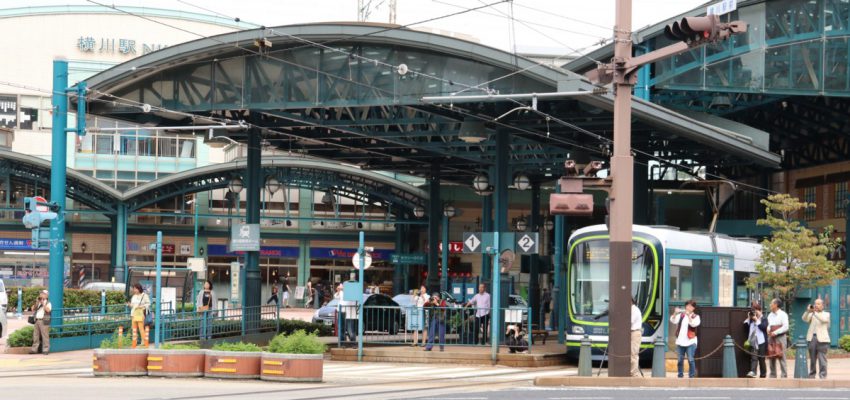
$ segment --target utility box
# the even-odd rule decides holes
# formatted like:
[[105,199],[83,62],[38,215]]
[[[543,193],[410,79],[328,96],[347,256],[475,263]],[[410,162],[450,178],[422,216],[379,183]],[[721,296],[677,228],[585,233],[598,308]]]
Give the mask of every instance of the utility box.
[[[735,347],[735,354],[738,377],[745,377],[750,369],[750,356],[742,351],[739,347],[743,347],[748,335],[747,327],[742,323],[747,319],[749,308],[718,307],[699,307],[698,311],[701,321],[697,331],[698,339],[698,345],[695,358],[699,358],[709,354],[722,345],[726,335],[731,335],[732,339],[739,346]],[[722,377],[723,367],[723,349],[721,348],[705,359],[697,360],[697,377]]]

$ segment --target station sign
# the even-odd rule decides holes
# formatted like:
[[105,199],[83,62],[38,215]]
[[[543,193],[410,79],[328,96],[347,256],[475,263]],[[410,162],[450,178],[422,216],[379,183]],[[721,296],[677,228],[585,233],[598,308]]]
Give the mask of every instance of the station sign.
[[243,251],[260,251],[260,224],[237,224],[232,225],[230,239],[228,244],[230,252]]
[[423,253],[410,253],[406,254],[400,253],[396,253],[391,256],[392,263],[397,264],[426,264],[426,255]]

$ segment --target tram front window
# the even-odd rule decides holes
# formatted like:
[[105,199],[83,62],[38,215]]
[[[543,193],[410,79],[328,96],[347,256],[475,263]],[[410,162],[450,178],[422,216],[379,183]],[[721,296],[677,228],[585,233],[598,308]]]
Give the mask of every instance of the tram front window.
[[[579,242],[573,249],[570,261],[570,299],[572,314],[578,316],[599,316],[609,309],[609,242],[606,238]],[[641,310],[646,310],[651,300],[653,286],[655,260],[652,250],[648,245],[638,242],[632,242],[632,296],[636,299],[637,305]]]

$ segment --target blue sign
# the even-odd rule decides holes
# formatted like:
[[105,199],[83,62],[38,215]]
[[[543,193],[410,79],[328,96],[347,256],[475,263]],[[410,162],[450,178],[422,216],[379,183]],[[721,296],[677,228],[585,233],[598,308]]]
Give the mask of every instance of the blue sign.
[[0,238],[0,250],[22,250],[33,251],[32,242],[30,239]]
[[[293,258],[298,258],[299,254],[299,249],[296,247],[265,246],[260,248],[261,257]],[[225,256],[229,255],[233,256],[238,255],[243,255],[245,252],[227,252],[227,246],[225,245],[211,244],[207,246],[207,251],[209,256]]]
[[[350,260],[357,252],[357,249],[333,248],[310,248],[310,255],[311,259],[346,259]],[[390,260],[393,250],[379,250],[377,249],[370,253],[373,260]]]

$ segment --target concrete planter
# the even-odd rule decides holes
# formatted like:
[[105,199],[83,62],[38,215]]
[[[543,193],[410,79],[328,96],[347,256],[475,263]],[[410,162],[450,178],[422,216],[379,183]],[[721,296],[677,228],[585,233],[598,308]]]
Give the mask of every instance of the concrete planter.
[[262,352],[261,379],[269,381],[298,382],[321,382],[323,377],[323,354],[287,354]]
[[6,354],[27,354],[31,351],[31,347],[7,347],[5,351]]
[[152,349],[148,351],[147,360],[147,370],[149,376],[170,377],[199,377],[204,376],[205,370],[206,351],[201,349],[193,350],[170,350]]
[[148,355],[148,349],[94,349],[93,364],[93,374],[96,376],[143,376],[147,375]]
[[256,379],[260,377],[260,368],[261,352],[245,352],[217,351],[207,350],[206,354],[204,374],[205,377],[230,379]]

